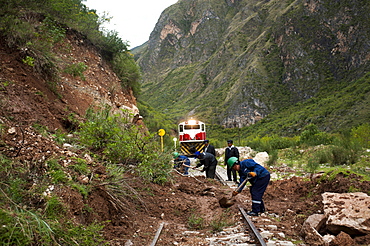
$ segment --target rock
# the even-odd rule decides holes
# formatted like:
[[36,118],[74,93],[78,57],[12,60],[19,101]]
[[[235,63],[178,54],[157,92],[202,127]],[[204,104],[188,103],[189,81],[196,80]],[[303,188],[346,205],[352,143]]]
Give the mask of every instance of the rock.
[[342,230],[350,235],[366,234],[370,234],[370,223],[369,225],[370,217],[370,198],[367,194],[359,192],[353,193],[331,193],[327,192],[327,193],[322,194],[324,207],[324,213],[327,218],[327,229],[334,234],[339,234]]
[[80,176],[76,179],[78,179],[80,183],[85,184],[89,183],[89,178],[87,176],[83,175]]
[[309,216],[304,223],[304,225],[307,224],[312,227],[317,231],[319,231],[321,227],[325,224],[326,220],[326,218],[324,214],[314,214],[310,216]]
[[269,156],[267,152],[260,152],[258,153],[257,153],[255,157],[253,159],[258,163],[261,165],[265,166],[267,163],[269,159]]
[[86,153],[84,156],[84,158],[87,162],[87,164],[92,164],[93,162],[93,161],[92,157],[88,154]]
[[133,244],[131,240],[127,240],[125,243],[125,246],[132,246]]
[[300,232],[300,235],[305,238],[305,242],[309,244],[310,245],[325,245],[325,241],[323,237],[318,232],[323,225],[325,224],[326,218],[324,214],[316,214],[309,216],[305,222],[304,223]]
[[8,129],[8,134],[12,135],[16,133],[16,128],[14,127],[12,127]]
[[355,243],[353,239],[346,233],[344,232],[342,232],[336,236],[330,243],[329,246],[344,246],[355,245]]
[[71,144],[65,143],[63,144],[63,148],[68,149],[69,148],[73,148],[73,146]]
[[327,246],[328,244],[329,246],[329,243],[335,239],[335,236],[333,235],[326,234],[328,235],[324,235],[323,238]]

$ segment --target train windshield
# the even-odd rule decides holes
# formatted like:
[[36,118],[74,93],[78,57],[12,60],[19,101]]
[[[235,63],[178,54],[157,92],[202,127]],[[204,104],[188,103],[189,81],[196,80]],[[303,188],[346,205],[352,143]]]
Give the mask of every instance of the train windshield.
[[200,129],[200,125],[185,125],[184,128],[186,130],[196,129]]

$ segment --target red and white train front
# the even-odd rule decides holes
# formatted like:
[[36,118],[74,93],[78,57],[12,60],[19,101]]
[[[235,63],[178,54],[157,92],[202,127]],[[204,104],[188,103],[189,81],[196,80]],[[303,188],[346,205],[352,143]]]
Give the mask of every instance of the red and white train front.
[[179,139],[181,151],[184,154],[190,156],[196,151],[201,151],[204,147],[204,141],[206,138],[206,130],[205,123],[204,123],[200,121],[191,119],[191,120],[186,121],[179,123],[178,127],[179,135]]

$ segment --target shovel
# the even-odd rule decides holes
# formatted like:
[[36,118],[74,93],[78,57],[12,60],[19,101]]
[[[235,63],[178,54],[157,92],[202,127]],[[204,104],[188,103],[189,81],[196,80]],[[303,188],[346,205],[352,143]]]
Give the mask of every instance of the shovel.
[[[233,199],[234,195],[232,195],[230,199],[229,199],[225,197],[221,198],[219,201],[220,206],[223,208],[227,208],[232,206],[233,204],[234,206],[235,201]],[[246,178],[235,190],[237,192],[239,192],[242,187],[247,183],[250,178]]]

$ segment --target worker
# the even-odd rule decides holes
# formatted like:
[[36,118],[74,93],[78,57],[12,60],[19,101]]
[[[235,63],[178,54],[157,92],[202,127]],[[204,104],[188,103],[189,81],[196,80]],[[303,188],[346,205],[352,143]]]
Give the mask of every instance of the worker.
[[200,161],[201,162],[196,165],[196,169],[197,168],[203,165],[204,165],[202,172],[203,171],[207,172],[206,173],[206,177],[209,178],[214,179],[215,177],[216,167],[218,162],[217,161],[217,160],[213,154],[205,152],[200,153],[199,151],[196,151],[194,154],[196,158],[198,158]]
[[[252,159],[246,159],[240,162],[237,157],[231,157],[228,161],[228,166],[234,170],[239,172],[240,180],[240,185],[244,180],[248,178],[250,183],[251,183],[250,192],[252,200],[252,210],[247,213],[248,215],[253,216],[257,216],[261,213],[265,212],[265,208],[264,203],[262,199],[265,191],[269,183],[270,179],[270,174],[268,170],[264,167],[256,162]],[[237,195],[240,192],[234,191],[233,196]],[[245,185],[239,190],[242,191]]]
[[188,171],[190,166],[190,161],[188,157],[183,155],[181,155],[177,152],[175,152],[173,153],[174,163],[174,168],[178,170],[184,170],[183,176],[184,175],[188,175]]
[[203,152],[205,152],[213,154],[215,157],[216,155],[216,154],[214,146],[209,144],[209,140],[204,140],[204,145]]
[[228,147],[225,150],[225,156],[224,163],[227,167],[227,181],[233,181],[238,184],[236,171],[231,169],[227,164],[228,159],[232,157],[236,157],[239,161],[239,152],[237,148],[233,145],[233,140],[228,140],[227,143]]

